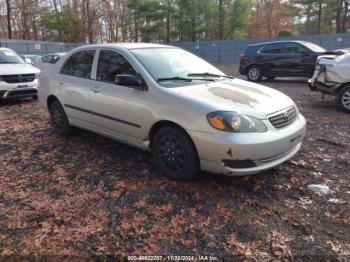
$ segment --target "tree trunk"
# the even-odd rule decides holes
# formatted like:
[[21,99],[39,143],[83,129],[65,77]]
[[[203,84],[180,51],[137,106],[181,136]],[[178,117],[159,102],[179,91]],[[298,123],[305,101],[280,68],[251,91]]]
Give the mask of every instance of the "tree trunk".
[[11,20],[11,11],[10,0],[6,0],[7,16],[7,23],[8,35],[8,39],[12,39],[12,35]]
[[167,10],[166,25],[166,43],[169,43],[170,41],[170,0],[167,0]]
[[137,11],[135,7],[134,16],[134,41],[137,42],[138,42],[138,31],[137,16]]
[[341,32],[344,33],[346,32],[347,18],[349,10],[350,1],[344,0],[344,10],[342,22],[341,28]]
[[224,25],[223,20],[224,22],[223,17],[223,0],[219,0],[219,11],[218,9],[219,13],[219,39],[222,40],[223,38]]
[[318,11],[318,34],[321,34],[321,30],[322,18],[322,0],[319,0]]
[[180,41],[183,42],[183,0],[180,0],[180,23],[179,27]]
[[195,26],[196,26],[195,21],[196,23],[195,18],[195,0],[192,0],[192,15],[191,19],[192,31],[192,40],[193,42],[196,41],[196,37]]

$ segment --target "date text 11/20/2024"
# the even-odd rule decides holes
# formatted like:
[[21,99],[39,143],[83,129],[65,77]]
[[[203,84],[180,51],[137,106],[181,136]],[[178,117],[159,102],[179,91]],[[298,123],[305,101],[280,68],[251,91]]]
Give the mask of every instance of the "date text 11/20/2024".
[[183,256],[170,255],[166,256],[128,256],[128,261],[217,261],[220,259],[216,256],[208,256],[204,255],[192,256]]

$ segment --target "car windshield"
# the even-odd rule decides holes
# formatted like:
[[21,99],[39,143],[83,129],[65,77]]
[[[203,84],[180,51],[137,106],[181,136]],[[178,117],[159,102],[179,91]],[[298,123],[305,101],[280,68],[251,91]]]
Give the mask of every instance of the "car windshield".
[[23,59],[17,54],[14,51],[10,50],[1,50],[0,53],[0,64],[7,64],[11,63],[16,64],[21,64],[25,63]]
[[132,49],[131,51],[155,80],[163,84],[170,83],[173,87],[173,83],[176,82],[191,84],[198,81],[216,81],[216,80],[228,77],[221,71],[202,59],[184,50],[175,48],[143,48],[139,49]]
[[313,51],[316,52],[326,52],[326,48],[325,50],[324,48],[313,43],[307,42],[302,43],[308,48]]

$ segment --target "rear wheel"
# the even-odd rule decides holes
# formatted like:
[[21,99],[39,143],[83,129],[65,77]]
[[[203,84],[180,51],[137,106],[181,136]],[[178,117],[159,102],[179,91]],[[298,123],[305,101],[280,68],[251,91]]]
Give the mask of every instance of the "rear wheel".
[[70,126],[65,112],[64,109],[61,104],[58,100],[56,100],[51,103],[49,110],[51,119],[51,124],[55,131],[57,133],[61,135],[69,135],[73,133],[73,127]]
[[263,76],[261,68],[258,66],[254,65],[250,67],[249,66],[247,73],[247,77],[249,81],[251,81],[256,82],[261,81],[261,80]]
[[161,129],[156,133],[152,144],[152,148],[157,162],[159,167],[163,173],[165,175],[171,179],[176,180],[189,180],[196,176],[200,172],[199,161],[197,155],[196,150],[192,142],[188,136],[185,132],[178,128],[168,126]]
[[337,96],[337,103],[340,108],[345,111],[349,113],[350,113],[350,85],[348,86],[343,87]]

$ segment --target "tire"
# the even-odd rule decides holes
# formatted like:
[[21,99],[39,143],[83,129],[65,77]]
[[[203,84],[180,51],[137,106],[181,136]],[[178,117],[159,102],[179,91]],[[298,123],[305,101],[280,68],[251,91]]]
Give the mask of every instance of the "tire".
[[268,76],[270,77],[266,77],[268,81],[272,81],[276,78],[274,77]]
[[68,119],[64,110],[64,109],[61,104],[58,100],[54,100],[51,104],[49,109],[51,121],[50,121],[52,126],[56,133],[60,135],[64,135],[64,136],[73,134],[74,129],[69,124]]
[[263,74],[262,70],[259,66],[253,65],[254,66],[250,66],[247,71],[247,76],[248,80],[253,82],[257,82],[262,80]]
[[167,126],[162,128],[156,133],[152,142],[152,149],[159,167],[164,175],[173,180],[187,181],[195,177],[200,171],[199,161],[195,147],[193,143],[186,133],[179,128]]
[[350,85],[349,85],[342,88],[337,96],[337,101],[338,107],[346,112],[350,113]]

